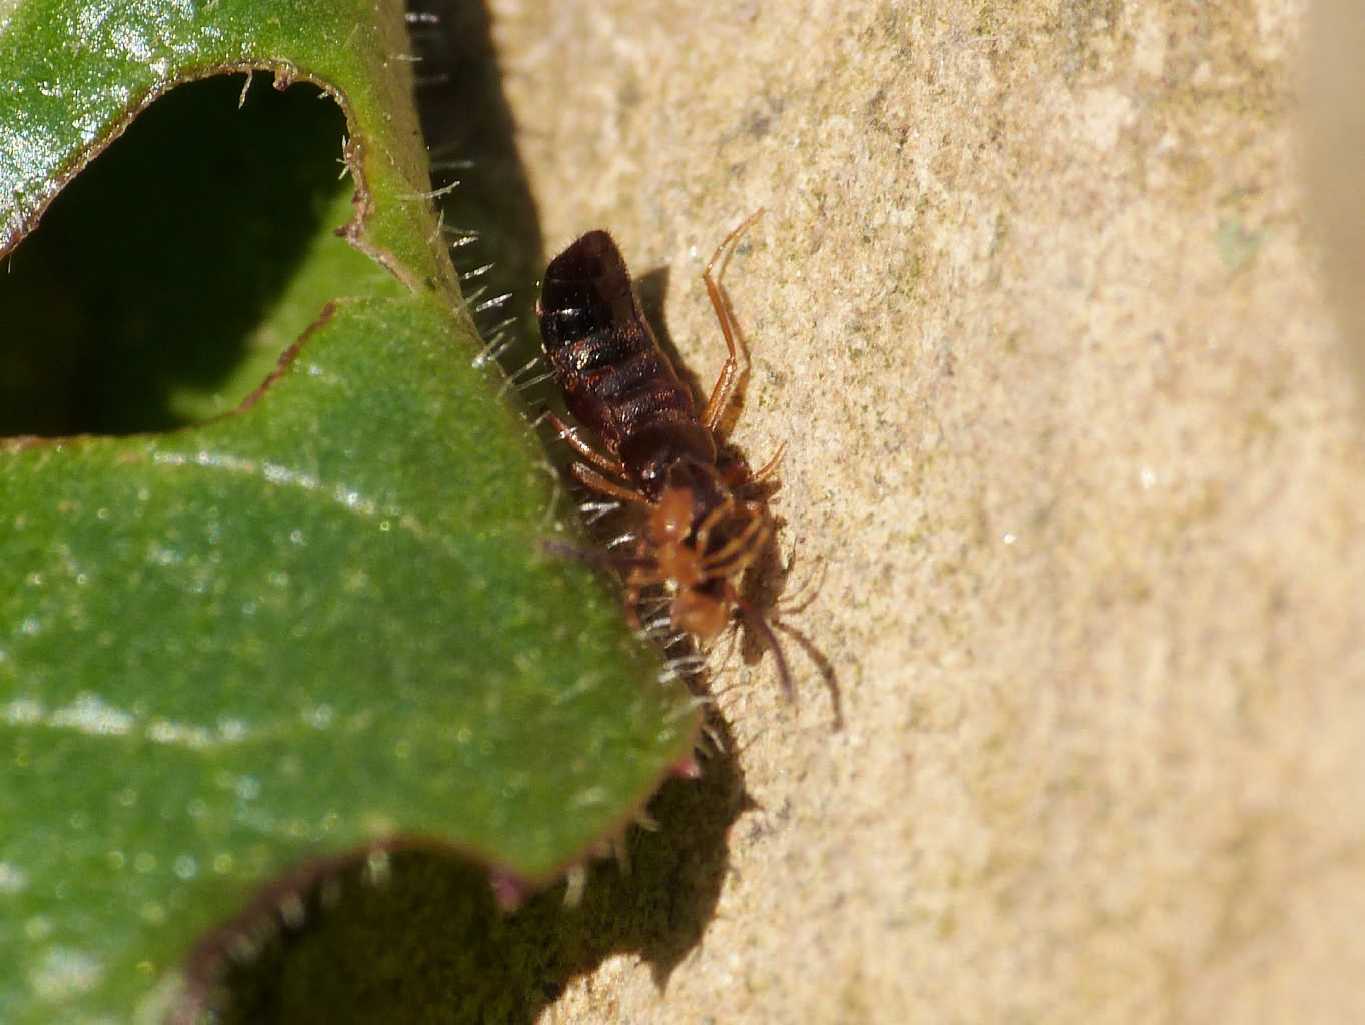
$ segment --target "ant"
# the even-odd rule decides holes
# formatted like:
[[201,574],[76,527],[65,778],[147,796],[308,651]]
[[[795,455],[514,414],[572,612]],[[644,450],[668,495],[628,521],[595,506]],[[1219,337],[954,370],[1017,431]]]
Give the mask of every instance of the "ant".
[[661,584],[671,595],[670,618],[675,628],[707,644],[739,613],[773,651],[780,683],[790,699],[795,696],[786,657],[768,620],[738,591],[737,582],[770,540],[775,527],[764,500],[748,496],[778,468],[785,446],[756,473],[734,458],[722,458],[717,440],[720,423],[749,364],[749,356],[720,280],[738,238],[764,212],[761,208],[724,238],[701,275],[728,347],[728,357],[700,416],[692,392],[679,378],[641,311],[626,265],[611,235],[599,229],[585,234],[548,264],[536,310],[545,353],[572,416],[598,436],[606,453],[594,449],[552,411],[545,417],[581,458],[569,468],[573,477],[590,490],[644,509],[644,527],[633,558],[599,560],[626,569],[627,613],[633,626],[640,626],[636,609],[643,589]]

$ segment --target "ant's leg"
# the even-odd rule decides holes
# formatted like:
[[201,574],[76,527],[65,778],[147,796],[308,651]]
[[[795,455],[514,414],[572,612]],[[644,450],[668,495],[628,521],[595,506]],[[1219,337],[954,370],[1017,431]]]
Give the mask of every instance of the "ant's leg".
[[[625,600],[627,624],[633,630],[638,630],[642,627],[639,614],[640,597],[642,589],[661,583],[663,578],[657,571],[647,572],[637,566],[627,575]],[[635,554],[637,558],[644,560],[646,553],[646,543],[642,537],[636,544]]]
[[760,635],[774,655],[775,667],[779,682],[789,701],[795,706],[797,697],[786,654],[771,625],[759,610],[746,602],[731,587],[729,596],[739,610],[746,625]]
[[620,476],[625,474],[621,464],[598,452],[578,436],[577,429],[566,423],[552,411],[546,410],[545,417],[556,431],[559,439],[567,442],[574,451],[600,470]]
[[624,501],[647,505],[651,504],[639,493],[608,479],[584,463],[573,463],[570,468],[571,475],[582,484],[592,490]]
[[695,530],[697,552],[705,552],[711,530],[733,512],[735,501],[731,496],[714,508]]
[[640,630],[642,626],[640,620],[638,608],[640,601],[640,596],[643,586],[637,579],[636,572],[632,571],[628,578],[625,599],[625,615],[628,627],[632,630]]
[[753,560],[771,535],[771,524],[761,512],[754,514],[750,522],[740,534],[717,551],[707,554],[703,561],[703,567],[710,576],[729,576],[743,571]]
[[640,594],[640,589],[631,586],[627,591],[625,599],[625,618],[628,628],[633,631],[640,631],[642,627],[638,611],[638,605]]
[[[805,611],[821,592],[828,569],[828,563],[821,561],[818,576],[807,576],[792,593],[784,595],[774,606],[775,610],[783,615],[799,615]],[[786,569],[789,571],[792,564],[788,562]]]
[[[760,208],[729,234],[722,242],[705,268],[702,276],[728,348],[728,357],[714,386],[701,419],[708,430],[715,431],[732,399],[739,380],[749,370],[749,354],[733,317],[728,297],[720,282],[733,251],[732,243],[765,212]],[[720,265],[713,276],[713,269],[719,259]]]

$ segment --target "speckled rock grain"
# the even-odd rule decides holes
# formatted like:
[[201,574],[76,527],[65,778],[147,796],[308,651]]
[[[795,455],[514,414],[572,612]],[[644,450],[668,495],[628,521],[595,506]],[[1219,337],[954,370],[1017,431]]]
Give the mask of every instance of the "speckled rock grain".
[[755,357],[737,440],[758,458],[790,440],[777,508],[801,578],[825,573],[818,599],[793,621],[837,667],[846,725],[834,730],[831,697],[814,665],[793,650],[803,703],[785,705],[766,660],[755,669],[731,661],[718,685],[755,804],[732,830],[730,874],[704,938],[660,990],[646,965],[618,956],[570,986],[544,1019],[561,1023],[1152,1022],[1334,1022],[1365,1019],[1365,865],[1365,602],[1365,475],[1359,410],[1305,225],[1296,128],[1303,3],[1274,0],[1227,4],[716,2],[495,0],[494,29],[549,250],[591,226],[611,227],[635,269],[671,268],[666,315],[672,336],[704,379],[724,353],[696,273],[728,226],[760,205],[769,209],[727,277]]

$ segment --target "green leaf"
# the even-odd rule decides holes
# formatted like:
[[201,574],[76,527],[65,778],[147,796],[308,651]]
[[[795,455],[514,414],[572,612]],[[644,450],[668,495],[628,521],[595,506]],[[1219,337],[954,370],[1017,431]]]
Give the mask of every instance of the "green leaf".
[[[476,340],[430,210],[397,12],[357,0],[281,3],[240,0],[142,0],[123,4],[0,0],[0,249],[12,249],[42,216],[43,228],[14,253],[0,312],[13,331],[0,346],[0,372],[17,381],[4,429],[96,434],[12,443],[0,455],[0,1021],[17,1023],[154,1021],[178,1000],[180,967],[192,940],[241,912],[247,896],[286,871],[377,843],[434,843],[530,882],[545,880],[623,825],[691,746],[696,724],[683,692],[657,687],[658,659],[625,631],[618,601],[580,568],[541,555],[541,540],[560,528],[554,485],[527,425],[500,397],[496,377],[470,367]],[[317,102],[304,85],[236,107],[242,79],[187,87],[160,102],[58,199],[53,197],[153,99],[180,82],[255,66],[318,84],[342,104],[352,183],[302,173],[330,132],[294,112],[260,138],[202,124],[214,108],[251,120],[255,104]],[[285,343],[316,322],[242,409],[196,425],[250,393]],[[256,140],[251,160],[202,159],[215,138],[229,155]]]

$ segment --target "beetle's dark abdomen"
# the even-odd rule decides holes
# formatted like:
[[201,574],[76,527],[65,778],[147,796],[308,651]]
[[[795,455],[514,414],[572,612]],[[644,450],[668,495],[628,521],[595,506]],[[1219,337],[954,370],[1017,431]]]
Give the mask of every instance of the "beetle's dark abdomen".
[[638,456],[644,452],[684,454],[713,463],[716,457],[714,442],[697,421],[693,398],[659,348],[635,298],[626,265],[610,236],[599,229],[582,236],[549,264],[544,277],[538,311],[543,346],[572,416],[598,434],[609,453],[621,459],[633,481],[650,498],[653,487]]

